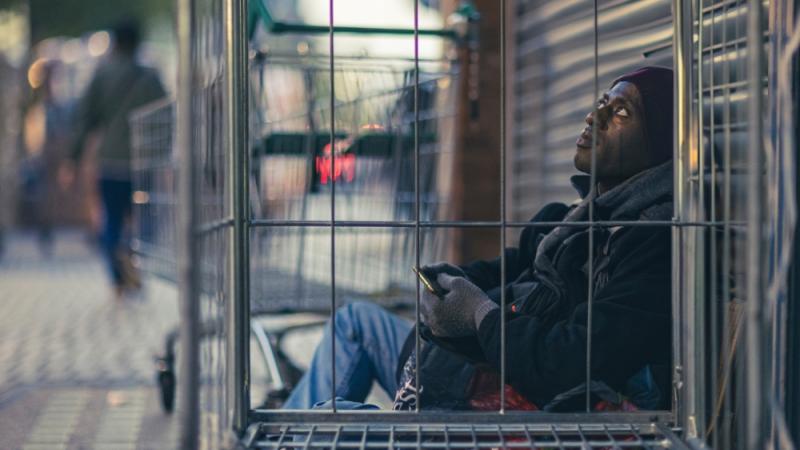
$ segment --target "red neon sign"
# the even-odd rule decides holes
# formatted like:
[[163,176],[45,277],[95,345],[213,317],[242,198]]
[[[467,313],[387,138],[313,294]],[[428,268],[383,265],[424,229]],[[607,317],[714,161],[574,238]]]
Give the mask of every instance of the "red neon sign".
[[[350,145],[350,140],[335,140],[335,153],[333,159],[333,164],[331,164],[331,144],[329,143],[324,146],[322,151],[323,155],[315,157],[315,168],[320,180],[320,184],[327,185],[330,178],[337,182],[343,179],[347,182],[352,182],[355,177],[356,155],[352,153],[343,153]],[[333,174],[330,173],[333,168]]]

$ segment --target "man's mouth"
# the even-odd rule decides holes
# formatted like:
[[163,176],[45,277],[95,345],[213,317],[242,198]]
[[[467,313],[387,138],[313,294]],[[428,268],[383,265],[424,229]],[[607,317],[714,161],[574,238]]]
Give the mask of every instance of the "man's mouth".
[[576,146],[581,148],[588,149],[592,148],[592,132],[591,128],[586,127],[582,132],[576,141]]

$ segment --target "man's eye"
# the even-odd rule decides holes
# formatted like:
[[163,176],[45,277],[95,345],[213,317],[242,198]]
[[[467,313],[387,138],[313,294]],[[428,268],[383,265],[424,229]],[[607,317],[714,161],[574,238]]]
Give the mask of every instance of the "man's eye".
[[615,110],[615,114],[616,114],[622,117],[629,117],[629,113],[627,109],[624,107],[620,107]]
[[603,99],[601,99],[596,102],[596,108],[599,109],[605,106],[606,105],[606,101]]

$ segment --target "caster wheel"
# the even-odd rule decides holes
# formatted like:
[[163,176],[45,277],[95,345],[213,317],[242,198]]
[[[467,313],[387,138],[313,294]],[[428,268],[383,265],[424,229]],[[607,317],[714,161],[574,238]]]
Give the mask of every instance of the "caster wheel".
[[176,379],[174,371],[172,368],[165,364],[164,367],[160,367],[157,373],[157,382],[159,387],[162,407],[165,412],[170,413],[174,410],[176,383]]

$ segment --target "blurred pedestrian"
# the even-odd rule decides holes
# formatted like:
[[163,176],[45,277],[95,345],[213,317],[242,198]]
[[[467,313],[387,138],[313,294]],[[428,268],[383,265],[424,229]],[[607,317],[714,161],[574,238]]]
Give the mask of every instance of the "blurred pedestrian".
[[131,252],[125,229],[130,218],[132,189],[131,172],[131,150],[129,116],[132,110],[164,96],[165,92],[158,75],[154,69],[139,64],[135,58],[140,41],[140,31],[138,23],[131,19],[124,19],[113,28],[114,48],[108,59],[100,64],[80,104],[77,131],[71,155],[77,160],[83,151],[88,134],[95,132],[100,136],[97,154],[99,191],[105,215],[101,239],[103,250],[106,257],[116,296],[121,297],[127,290],[138,289],[140,284],[138,275],[130,263]]
[[23,132],[25,148],[24,158],[20,161],[21,193],[28,219],[36,228],[41,252],[46,256],[51,256],[53,243],[52,232],[54,217],[55,202],[57,195],[57,173],[68,142],[70,119],[69,109],[55,98],[53,91],[53,85],[59,66],[56,61],[40,59],[30,67],[33,92],[33,97],[25,112]]

